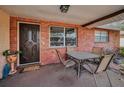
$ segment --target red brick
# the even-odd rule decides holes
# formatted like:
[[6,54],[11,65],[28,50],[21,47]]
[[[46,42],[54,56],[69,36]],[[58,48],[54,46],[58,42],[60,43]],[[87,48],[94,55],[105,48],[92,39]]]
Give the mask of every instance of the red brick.
[[[60,62],[58,58],[54,49],[55,48],[49,48],[49,27],[52,26],[58,26],[69,27],[73,27],[77,29],[78,42],[78,46],[75,49],[75,50],[80,51],[91,51],[92,47],[94,46],[98,46],[103,47],[110,46],[114,48],[117,47],[119,47],[119,41],[120,37],[119,32],[111,30],[101,29],[96,28],[94,29],[82,28],[81,26],[73,24],[67,24],[60,22],[56,22],[41,20],[32,19],[28,18],[14,17],[10,17],[10,48],[14,50],[18,49],[17,48],[17,42],[20,42],[18,41],[17,40],[17,22],[22,21],[20,22],[24,22],[39,23],[41,26],[41,31],[40,29],[41,35],[40,33],[41,36],[40,40],[41,38],[40,46],[41,44],[40,51],[40,63],[43,65],[47,64],[56,63]],[[98,30],[96,29],[101,30],[109,31],[109,42],[105,43],[94,43],[94,34],[95,30]],[[58,48],[58,50],[62,53],[63,57],[64,57],[66,49],[64,48]]]

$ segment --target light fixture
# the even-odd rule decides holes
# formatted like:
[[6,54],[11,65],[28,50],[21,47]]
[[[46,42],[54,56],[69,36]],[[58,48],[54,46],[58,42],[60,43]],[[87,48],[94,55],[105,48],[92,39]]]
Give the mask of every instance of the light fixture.
[[69,9],[70,5],[62,5],[61,4],[60,9],[62,13],[67,13],[68,9]]

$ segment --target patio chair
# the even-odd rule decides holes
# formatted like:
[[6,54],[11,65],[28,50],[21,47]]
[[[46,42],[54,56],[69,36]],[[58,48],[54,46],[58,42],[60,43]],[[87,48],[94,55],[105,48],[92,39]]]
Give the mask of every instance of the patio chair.
[[66,68],[67,68],[71,67],[75,65],[75,62],[74,61],[70,59],[64,60],[61,55],[59,51],[56,49],[55,49],[58,57],[60,61],[65,67]]
[[103,48],[101,47],[93,47],[92,49],[92,53],[99,54],[97,55],[102,55],[103,53]]
[[[93,47],[92,49],[92,53],[99,55],[101,55],[102,57],[103,53],[103,48],[101,47]],[[94,63],[99,64],[100,60],[101,59],[90,59],[87,61]]]
[[66,48],[66,52],[69,52],[74,51],[74,47],[67,46]]
[[90,73],[92,73],[93,74],[96,85],[97,87],[97,81],[95,77],[95,74],[97,74],[101,72],[104,72],[105,71],[107,75],[108,79],[110,83],[110,86],[112,86],[109,76],[107,72],[107,69],[114,55],[115,54],[111,54],[107,55],[104,55],[101,59],[101,61],[99,65],[98,64],[96,68],[96,65],[91,64],[87,62],[86,63],[90,70],[89,69]]

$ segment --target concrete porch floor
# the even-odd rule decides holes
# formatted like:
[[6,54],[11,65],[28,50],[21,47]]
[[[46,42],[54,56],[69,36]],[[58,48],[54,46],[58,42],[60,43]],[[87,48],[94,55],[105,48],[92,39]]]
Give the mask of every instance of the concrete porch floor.
[[[4,80],[0,80],[0,86],[3,87],[96,87],[95,82],[93,77],[90,73],[86,72],[82,72],[81,75],[79,79],[77,79],[76,71],[72,68],[65,69],[63,65],[61,64],[54,64],[50,65],[42,66],[40,70],[33,71],[21,73],[18,73],[12,76],[10,76],[6,79]],[[124,78],[123,76],[121,77],[116,73],[111,71],[108,71],[110,79],[111,79],[112,85],[112,86],[117,87],[124,87]],[[99,87],[109,87],[110,85],[107,76],[105,72],[96,75],[97,83]],[[119,79],[121,78],[121,80]]]

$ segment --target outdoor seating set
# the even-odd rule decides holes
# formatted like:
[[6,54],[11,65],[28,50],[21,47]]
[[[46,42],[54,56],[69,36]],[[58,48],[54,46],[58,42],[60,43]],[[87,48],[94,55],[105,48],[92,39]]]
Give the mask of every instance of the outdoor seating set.
[[97,87],[97,81],[95,75],[99,73],[104,71],[105,72],[106,72],[108,79],[110,83],[110,86],[112,86],[109,76],[107,72],[107,69],[109,65],[116,53],[114,52],[105,52],[104,53],[103,48],[99,47],[93,47],[92,52],[87,52],[75,51],[71,50],[71,51],[67,49],[67,57],[68,59],[64,61],[64,59],[62,57],[60,52],[56,49],[57,54],[59,59],[60,59],[61,63],[63,63],[66,68],[74,66],[75,70],[76,68],[77,74],[77,76],[78,80],[81,74],[82,70],[84,71],[85,70],[89,72],[93,75],[96,85]]

